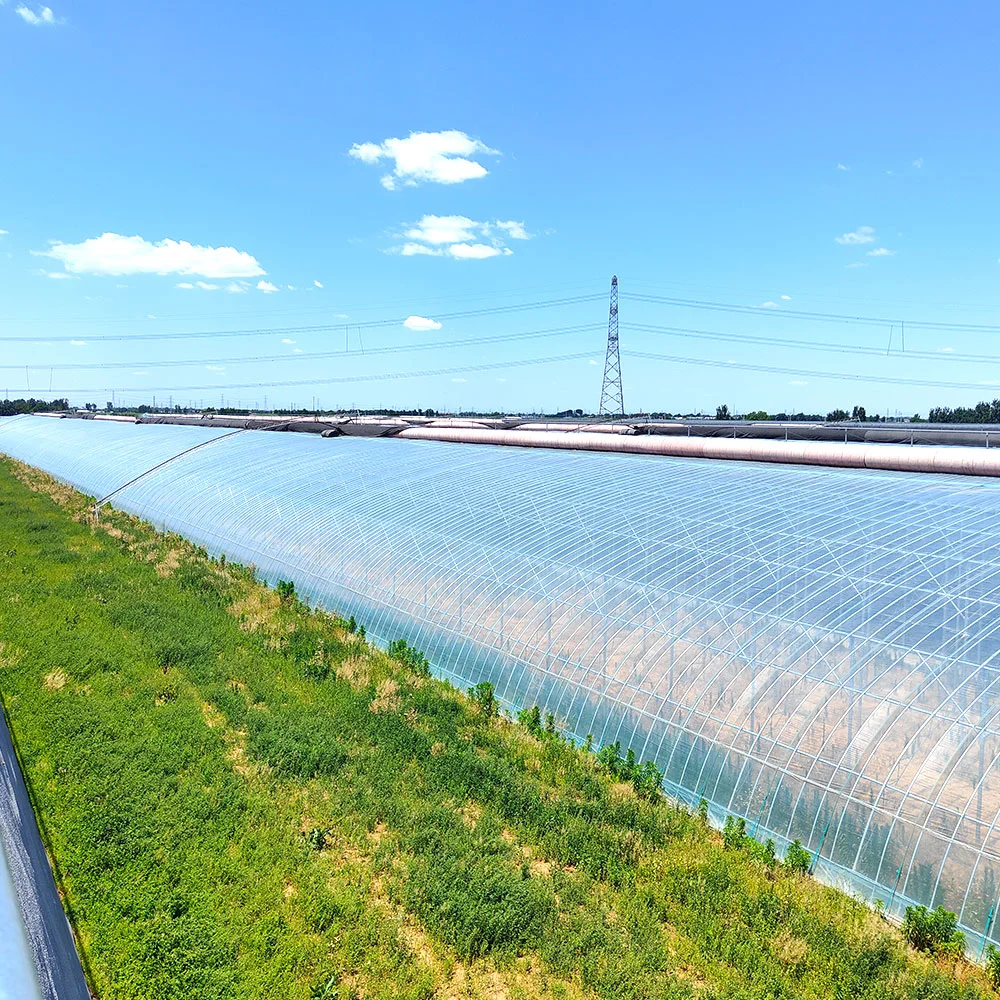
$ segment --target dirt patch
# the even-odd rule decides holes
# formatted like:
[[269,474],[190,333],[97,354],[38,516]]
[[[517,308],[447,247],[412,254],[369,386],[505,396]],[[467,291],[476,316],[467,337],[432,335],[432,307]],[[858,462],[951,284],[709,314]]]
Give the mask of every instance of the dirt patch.
[[775,938],[772,943],[772,950],[775,956],[786,965],[797,965],[804,961],[808,954],[808,943],[803,939],[796,937],[786,930],[782,930]]
[[481,816],[483,811],[481,806],[473,802],[469,802],[462,807],[458,811],[465,826],[471,829],[475,829]]
[[57,669],[47,674],[44,679],[44,686],[47,690],[54,691],[59,691],[66,687],[69,679],[66,673],[62,669]]
[[63,507],[79,511],[88,509],[81,495],[71,487],[32,467],[13,459],[7,459],[8,463],[12,473],[16,478],[31,490],[48,496],[58,504]]
[[271,638],[279,646],[282,638],[294,629],[294,622],[282,622],[279,616],[281,601],[275,592],[264,587],[254,586],[239,597],[230,605],[230,612],[238,619],[240,628],[251,633],[261,632]]
[[399,687],[396,681],[390,677],[380,682],[376,690],[376,696],[369,705],[369,710],[373,713],[394,713],[399,711],[401,707],[401,699],[398,693]]
[[337,677],[348,682],[354,690],[360,690],[368,686],[370,679],[370,665],[366,657],[351,656],[337,667]]
[[21,652],[7,643],[0,641],[0,669],[14,667],[21,659]]
[[179,568],[181,561],[181,552],[176,549],[171,549],[162,561],[158,562],[155,567],[155,571],[159,577],[164,578],[171,576]]
[[202,701],[200,706],[203,717],[207,725],[211,728],[215,728],[224,727],[226,721],[224,716],[213,706],[206,702]]

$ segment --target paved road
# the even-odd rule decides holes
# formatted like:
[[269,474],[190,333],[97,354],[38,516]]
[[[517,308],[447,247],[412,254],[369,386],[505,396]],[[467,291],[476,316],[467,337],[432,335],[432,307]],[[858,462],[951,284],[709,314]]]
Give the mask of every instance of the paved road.
[[90,994],[76,949],[70,926],[62,906],[12,743],[3,710],[0,705],[0,834],[34,960],[40,991],[44,1000],[90,1000]]

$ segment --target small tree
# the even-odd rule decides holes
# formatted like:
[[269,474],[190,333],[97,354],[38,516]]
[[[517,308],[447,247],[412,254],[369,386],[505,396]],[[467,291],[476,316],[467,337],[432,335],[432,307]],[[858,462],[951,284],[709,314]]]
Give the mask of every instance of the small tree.
[[793,871],[803,873],[807,873],[811,867],[812,857],[811,853],[796,838],[788,848],[784,860],[784,864]]
[[487,681],[482,681],[473,688],[470,688],[470,696],[480,707],[487,719],[491,719],[498,714],[498,705],[495,696],[493,685]]
[[708,801],[703,797],[699,800],[698,809],[698,815],[703,823],[707,824],[709,816],[708,811]]
[[542,735],[541,713],[538,704],[532,707],[521,710],[518,714],[518,722],[533,735],[538,736]]
[[295,586],[293,581],[280,580],[276,587],[277,594],[282,602],[289,602],[295,598]]
[[732,418],[727,404],[722,404],[717,406],[715,420],[728,420]]

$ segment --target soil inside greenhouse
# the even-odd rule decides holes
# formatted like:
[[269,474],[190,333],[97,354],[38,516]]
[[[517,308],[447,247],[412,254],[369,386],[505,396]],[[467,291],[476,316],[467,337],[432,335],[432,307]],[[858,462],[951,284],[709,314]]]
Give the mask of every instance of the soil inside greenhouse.
[[763,857],[751,844],[731,849],[701,819],[661,798],[649,801],[605,772],[593,756],[555,735],[537,735],[368,644],[345,621],[260,585],[251,569],[209,559],[203,550],[107,507],[95,525],[86,498],[29,467],[0,459],[0,689],[94,992],[103,998],[441,998],[888,997],[972,998],[994,994],[981,970],[964,960],[918,954],[863,904]]

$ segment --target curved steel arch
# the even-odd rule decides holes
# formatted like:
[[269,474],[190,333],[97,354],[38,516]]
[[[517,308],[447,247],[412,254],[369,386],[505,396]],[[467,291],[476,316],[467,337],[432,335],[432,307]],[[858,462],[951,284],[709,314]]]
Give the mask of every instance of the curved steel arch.
[[[423,649],[438,671],[462,686],[487,679],[511,708],[537,702],[577,738],[591,733],[652,757],[664,768],[669,792],[692,804],[705,794],[715,821],[741,809],[758,838],[800,839],[818,858],[820,876],[866,894],[892,894],[896,868],[903,867],[892,908],[940,902],[957,912],[976,946],[1000,882],[1000,541],[993,528],[1000,512],[1000,481],[939,475],[397,440],[244,434],[180,457],[120,490],[119,505],[232,559],[254,563],[266,579],[293,578],[300,592],[366,624],[369,634],[386,641],[402,636]],[[90,494],[105,495],[167,458],[224,432],[201,428],[36,420],[0,421],[0,450],[38,466]]]

